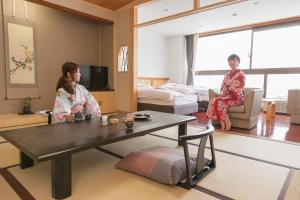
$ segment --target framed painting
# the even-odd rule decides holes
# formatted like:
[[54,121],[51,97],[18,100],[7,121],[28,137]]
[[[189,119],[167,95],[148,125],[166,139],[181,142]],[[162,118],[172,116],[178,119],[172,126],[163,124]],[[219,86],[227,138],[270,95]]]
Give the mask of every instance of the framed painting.
[[[5,18],[5,46],[6,68],[7,97],[12,96],[12,98],[23,98],[27,97],[38,98],[38,86],[37,75],[35,43],[35,28],[34,23],[28,20],[24,20],[16,18]],[[16,94],[14,95],[8,95],[10,94]],[[21,94],[23,95],[16,95]]]
[[128,70],[128,46],[121,46],[119,50],[118,57],[118,72],[127,72]]
[[35,55],[34,32],[34,25],[29,22],[25,23],[21,21],[11,19],[6,21],[6,51],[7,75],[8,85],[13,86],[11,85],[16,85],[20,86],[25,85],[25,86],[32,85],[36,85],[37,82],[36,77]]

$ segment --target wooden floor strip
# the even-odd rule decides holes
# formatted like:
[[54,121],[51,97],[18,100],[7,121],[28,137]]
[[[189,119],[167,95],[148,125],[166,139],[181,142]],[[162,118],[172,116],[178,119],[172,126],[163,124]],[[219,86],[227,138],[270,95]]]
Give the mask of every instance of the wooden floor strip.
[[2,168],[3,169],[7,169],[15,167],[20,165],[21,164],[17,164],[9,166]]
[[[218,129],[216,129],[216,132],[224,132],[226,134],[238,135],[239,136],[252,138],[256,139],[260,139],[268,141],[276,142],[281,143],[293,145],[300,146],[300,143],[296,142],[288,141],[284,141],[276,139],[270,138],[264,136],[256,135],[248,135],[250,134],[241,133],[237,132],[240,130],[228,131],[222,131]],[[203,126],[201,126],[193,124],[189,124],[189,126],[197,128],[203,128]]]
[[0,173],[7,182],[16,193],[22,200],[35,200],[35,199],[23,185],[7,170],[9,169],[0,169]]
[[[286,168],[291,169],[300,170],[300,168],[293,167],[288,165],[285,165],[278,163],[273,162],[260,159],[248,156],[227,151],[216,148],[215,147],[215,151],[216,151],[227,154],[231,155],[248,159],[252,160],[269,164]],[[148,134],[150,135],[166,139],[174,141],[179,141],[176,139],[167,137],[159,135],[153,134]],[[188,143],[189,145],[198,146],[198,145],[192,143]],[[210,147],[205,147],[208,149],[210,149]]]
[[291,169],[289,172],[283,185],[281,191],[279,195],[278,200],[284,200],[290,184],[294,171],[294,170]]
[[120,155],[110,151],[102,148],[100,147],[96,147],[96,149],[110,155],[117,158],[121,159],[125,158],[124,157]]

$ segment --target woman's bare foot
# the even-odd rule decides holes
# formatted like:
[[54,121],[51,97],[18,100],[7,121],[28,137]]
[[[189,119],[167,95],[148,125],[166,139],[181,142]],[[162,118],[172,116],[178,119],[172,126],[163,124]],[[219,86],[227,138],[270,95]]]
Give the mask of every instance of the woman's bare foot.
[[225,126],[226,124],[226,129],[224,130],[229,131],[231,129],[232,123],[231,122],[230,119],[226,120]]
[[225,122],[224,121],[220,121],[221,129],[219,130],[224,131],[225,129]]

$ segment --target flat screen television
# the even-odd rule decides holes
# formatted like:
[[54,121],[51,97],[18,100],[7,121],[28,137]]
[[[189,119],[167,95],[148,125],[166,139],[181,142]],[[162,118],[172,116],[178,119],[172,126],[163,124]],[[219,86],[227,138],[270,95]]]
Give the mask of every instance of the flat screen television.
[[79,84],[80,84],[84,86],[89,90],[98,90],[109,89],[108,82],[108,67],[104,66],[83,65],[80,65],[81,78]]

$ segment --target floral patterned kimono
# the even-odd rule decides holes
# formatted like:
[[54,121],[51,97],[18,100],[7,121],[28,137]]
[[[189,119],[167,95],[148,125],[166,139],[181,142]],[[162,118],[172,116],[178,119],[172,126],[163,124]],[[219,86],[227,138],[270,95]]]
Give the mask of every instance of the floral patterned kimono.
[[206,116],[210,119],[221,121],[227,121],[229,118],[227,112],[230,106],[234,106],[243,104],[244,98],[245,75],[240,69],[239,69],[238,69],[231,71],[226,74],[222,83],[221,90],[221,95],[218,97],[210,100]]
[[94,97],[88,92],[84,86],[77,84],[76,83],[75,93],[76,94],[72,95],[62,88],[60,88],[57,90],[55,103],[53,111],[54,121],[62,122],[66,121],[65,116],[66,115],[74,114],[78,112],[82,112],[85,114],[91,114],[93,118],[94,117],[102,115],[98,104]]

